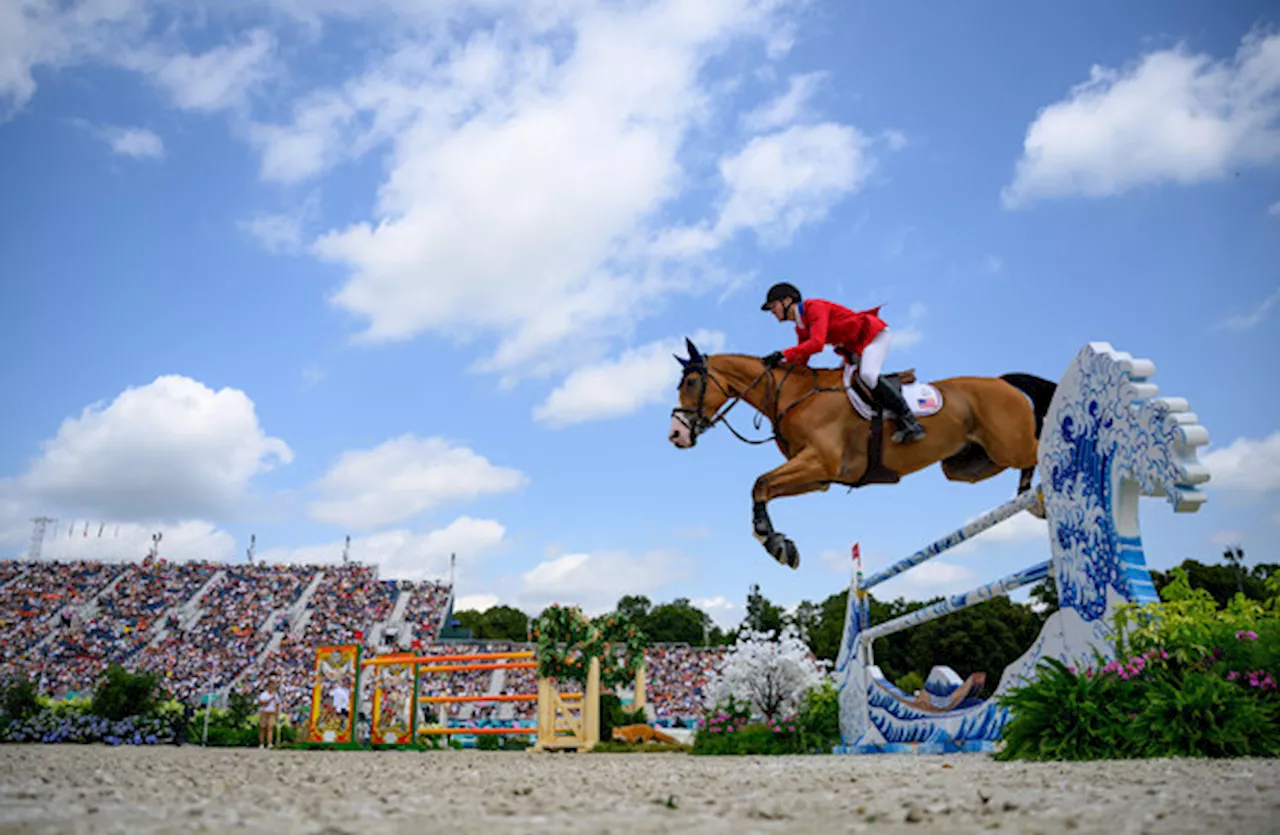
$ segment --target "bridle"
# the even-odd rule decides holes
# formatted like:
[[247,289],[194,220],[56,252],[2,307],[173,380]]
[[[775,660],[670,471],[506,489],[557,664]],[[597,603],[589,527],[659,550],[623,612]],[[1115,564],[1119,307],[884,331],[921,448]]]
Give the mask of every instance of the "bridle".
[[[702,383],[695,408],[674,407],[671,416],[690,430],[690,446],[696,445],[696,440],[699,435],[720,423],[724,424],[735,437],[746,443],[754,445],[765,444],[776,440],[787,446],[787,441],[779,432],[780,424],[790,410],[816,393],[826,391],[843,391],[838,387],[820,387],[817,382],[817,369],[805,367],[814,375],[813,387],[806,393],[794,401],[779,413],[777,408],[784,385],[789,376],[801,366],[790,365],[785,368],[782,379],[778,381],[772,373],[772,369],[766,366],[756,378],[738,394],[733,393],[722,385],[717,377],[711,375],[705,361],[686,365],[678,387],[683,386],[686,379],[692,375],[700,376]],[[766,403],[771,399],[773,404],[769,417],[773,432],[770,437],[757,440],[746,438],[729,423],[726,416],[761,380],[766,378],[770,379],[774,389],[772,398],[767,398]],[[710,419],[703,415],[708,382],[713,382],[726,399],[724,404]],[[760,419],[764,412],[763,408],[756,413],[755,428],[760,429]]]

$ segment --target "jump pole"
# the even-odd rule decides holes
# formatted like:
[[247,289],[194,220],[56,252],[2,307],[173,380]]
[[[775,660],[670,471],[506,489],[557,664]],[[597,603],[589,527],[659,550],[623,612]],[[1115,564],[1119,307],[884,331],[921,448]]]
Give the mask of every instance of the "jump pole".
[[[1138,523],[1138,501],[1141,496],[1164,497],[1176,513],[1196,512],[1207,498],[1198,486],[1209,480],[1209,471],[1196,457],[1210,437],[1184,399],[1156,397],[1155,364],[1116,350],[1105,341],[1086,344],[1070,363],[1055,392],[1039,438],[1038,463],[1042,484],[860,583],[858,565],[849,588],[844,632],[835,671],[839,684],[841,741],[834,753],[993,751],[1010,716],[999,697],[1036,677],[1039,662],[1053,657],[1067,664],[1091,663],[1095,653],[1112,658],[1113,618],[1124,604],[1160,602],[1147,568]],[[912,697],[888,682],[872,660],[870,648],[874,639],[933,619],[1045,577],[1053,576],[1060,602],[1031,648],[1005,670],[991,700],[972,698],[977,676],[964,683],[950,667],[934,666],[920,695]],[[867,590],[1032,507],[1042,501],[1052,559],[1011,576],[873,628],[869,626]]]

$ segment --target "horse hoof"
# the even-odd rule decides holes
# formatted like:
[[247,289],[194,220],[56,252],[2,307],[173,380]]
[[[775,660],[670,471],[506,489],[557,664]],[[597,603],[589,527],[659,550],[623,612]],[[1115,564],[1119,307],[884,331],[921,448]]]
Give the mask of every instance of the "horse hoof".
[[769,553],[780,563],[794,569],[798,568],[800,560],[798,550],[793,541],[778,533],[773,533],[765,540],[765,546]]

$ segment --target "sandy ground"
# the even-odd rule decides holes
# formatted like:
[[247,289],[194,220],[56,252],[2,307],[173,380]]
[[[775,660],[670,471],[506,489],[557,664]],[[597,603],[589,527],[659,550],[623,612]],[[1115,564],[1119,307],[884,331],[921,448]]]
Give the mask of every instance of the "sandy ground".
[[1173,760],[1069,764],[998,764],[985,755],[932,756],[713,758],[686,755],[548,754],[466,751],[410,752],[323,752],[147,747],[0,745],[0,833],[213,832],[290,833],[503,833],[796,832],[1213,833],[1280,833],[1280,762],[1253,760],[1215,761]]

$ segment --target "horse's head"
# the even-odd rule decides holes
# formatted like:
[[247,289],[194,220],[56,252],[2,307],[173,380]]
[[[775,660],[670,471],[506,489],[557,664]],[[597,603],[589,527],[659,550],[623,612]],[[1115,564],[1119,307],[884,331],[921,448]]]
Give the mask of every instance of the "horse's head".
[[686,449],[695,446],[697,436],[715,424],[717,410],[727,401],[729,395],[710,372],[707,360],[687,337],[686,344],[689,355],[687,359],[674,355],[682,367],[682,375],[677,388],[679,395],[679,406],[673,409],[669,439],[677,448]]

